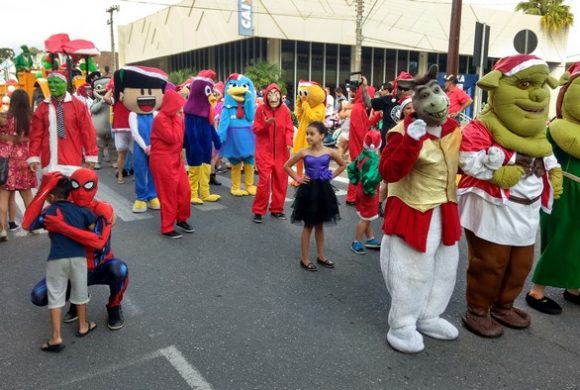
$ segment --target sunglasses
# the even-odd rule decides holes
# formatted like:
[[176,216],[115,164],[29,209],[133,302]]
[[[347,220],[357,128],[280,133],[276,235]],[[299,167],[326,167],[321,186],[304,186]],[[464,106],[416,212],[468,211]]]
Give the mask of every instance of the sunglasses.
[[405,92],[410,90],[410,88],[408,88],[398,87],[398,91]]

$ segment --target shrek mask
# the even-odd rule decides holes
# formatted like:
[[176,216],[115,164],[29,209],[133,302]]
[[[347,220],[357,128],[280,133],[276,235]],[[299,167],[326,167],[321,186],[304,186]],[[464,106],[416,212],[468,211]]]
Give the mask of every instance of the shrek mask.
[[550,134],[555,143],[564,151],[580,160],[580,61],[569,67],[560,80],[563,88],[560,89],[556,105],[557,111],[557,118],[549,124]]
[[548,65],[537,57],[530,55],[518,55],[501,59],[495,66],[493,71],[485,75],[476,85],[489,92],[489,99],[488,104],[480,119],[492,133],[496,141],[502,146],[533,157],[543,157],[551,154],[551,147],[545,136],[545,129],[548,113],[550,98],[549,88],[557,87],[557,81],[549,75]]
[[138,66],[129,66],[114,72],[115,100],[121,100],[127,109],[138,114],[150,114],[159,109],[162,103],[164,90],[167,83],[167,76],[161,69]]
[[53,73],[48,76],[48,85],[51,95],[52,96],[58,98],[64,96],[67,90],[67,85],[66,78],[62,75]]

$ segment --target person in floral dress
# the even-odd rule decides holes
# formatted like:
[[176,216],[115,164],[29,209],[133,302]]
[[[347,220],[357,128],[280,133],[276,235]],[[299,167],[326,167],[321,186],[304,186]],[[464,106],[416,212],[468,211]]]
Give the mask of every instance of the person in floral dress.
[[36,187],[37,183],[37,179],[35,173],[30,170],[26,161],[29,156],[29,149],[28,140],[31,115],[29,96],[25,90],[17,89],[12,93],[9,111],[0,116],[0,157],[6,157],[9,159],[8,168],[8,177],[6,183],[0,187],[0,241],[7,241],[7,235],[6,230],[7,212],[11,193],[15,191],[19,191],[27,207],[33,197],[31,189]]

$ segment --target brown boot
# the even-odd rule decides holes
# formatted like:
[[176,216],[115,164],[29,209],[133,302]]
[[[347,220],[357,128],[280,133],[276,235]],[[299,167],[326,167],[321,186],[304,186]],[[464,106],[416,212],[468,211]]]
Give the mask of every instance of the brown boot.
[[490,315],[489,312],[481,310],[473,309],[468,308],[468,309],[462,318],[462,320],[466,328],[477,335],[488,338],[495,338],[500,337],[503,333],[503,327],[495,321]]
[[514,307],[500,307],[494,306],[491,310],[491,316],[498,322],[508,327],[516,329],[523,329],[529,327],[531,323],[531,320],[528,314],[522,310]]

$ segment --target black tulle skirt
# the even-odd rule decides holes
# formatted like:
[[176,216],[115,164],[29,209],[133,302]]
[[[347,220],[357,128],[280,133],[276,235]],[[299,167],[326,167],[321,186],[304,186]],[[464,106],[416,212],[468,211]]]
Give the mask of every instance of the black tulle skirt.
[[329,181],[311,180],[310,182],[299,186],[296,192],[294,201],[292,206],[293,210],[291,217],[291,223],[303,223],[306,225],[329,224],[336,224],[340,217],[337,199],[334,190]]

